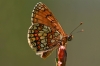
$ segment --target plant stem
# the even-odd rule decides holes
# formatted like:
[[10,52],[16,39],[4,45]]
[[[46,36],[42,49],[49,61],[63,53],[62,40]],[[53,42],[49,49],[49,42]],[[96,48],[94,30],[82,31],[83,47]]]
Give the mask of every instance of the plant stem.
[[66,64],[67,56],[66,47],[65,46],[61,46],[58,48],[56,61],[56,66],[65,66]]

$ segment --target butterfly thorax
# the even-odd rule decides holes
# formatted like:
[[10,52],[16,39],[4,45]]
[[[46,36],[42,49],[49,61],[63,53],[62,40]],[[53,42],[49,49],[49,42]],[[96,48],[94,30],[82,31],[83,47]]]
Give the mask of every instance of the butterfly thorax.
[[72,41],[73,37],[73,35],[69,35],[67,36],[62,38],[60,46],[61,45],[66,46],[67,45],[67,41]]
[[67,44],[67,37],[63,37],[61,41],[61,45],[66,46]]

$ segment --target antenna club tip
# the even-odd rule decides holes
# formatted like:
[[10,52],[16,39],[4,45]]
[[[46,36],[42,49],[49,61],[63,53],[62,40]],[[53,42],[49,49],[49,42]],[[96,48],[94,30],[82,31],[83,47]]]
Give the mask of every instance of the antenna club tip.
[[82,22],[79,24],[82,25],[84,23]]

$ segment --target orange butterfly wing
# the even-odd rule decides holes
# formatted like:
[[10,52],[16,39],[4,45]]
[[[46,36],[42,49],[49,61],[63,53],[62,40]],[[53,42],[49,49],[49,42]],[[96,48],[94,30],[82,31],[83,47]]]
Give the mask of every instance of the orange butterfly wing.
[[31,18],[32,24],[35,23],[40,23],[45,25],[51,27],[51,28],[54,32],[55,30],[59,31],[62,36],[65,37],[67,36],[65,32],[64,32],[62,28],[58,22],[54,17],[52,13],[47,7],[46,5],[40,2],[38,3],[37,4],[34,8],[32,12],[32,17]]

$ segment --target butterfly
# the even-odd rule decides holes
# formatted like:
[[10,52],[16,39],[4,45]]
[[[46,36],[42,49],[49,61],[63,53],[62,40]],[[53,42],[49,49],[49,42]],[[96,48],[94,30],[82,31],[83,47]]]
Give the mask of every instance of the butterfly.
[[47,58],[51,53],[54,49],[56,49],[61,46],[65,46],[67,45],[67,41],[71,41],[72,40],[72,36],[71,34],[69,35],[66,34],[59,23],[58,22],[52,13],[46,5],[41,2],[40,2],[38,3],[37,3],[32,12],[31,19],[31,23],[32,23],[28,30],[28,42],[30,47],[34,50],[35,50],[36,54],[41,56],[41,58]]

